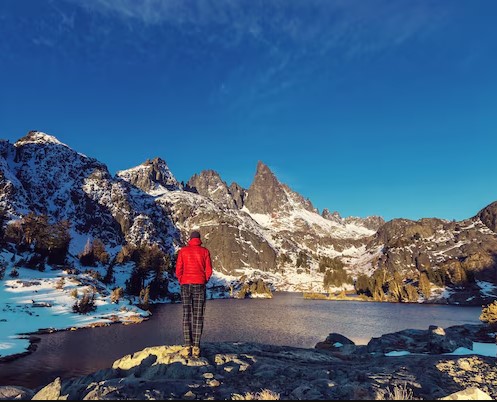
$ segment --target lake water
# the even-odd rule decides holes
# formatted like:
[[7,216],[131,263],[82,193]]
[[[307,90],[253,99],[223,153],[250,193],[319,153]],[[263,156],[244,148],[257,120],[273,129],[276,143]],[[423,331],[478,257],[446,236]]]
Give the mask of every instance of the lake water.
[[[207,300],[206,319],[202,341],[208,342],[231,341],[255,342],[311,348],[318,342],[324,340],[329,333],[336,332],[347,336],[358,344],[365,344],[373,337],[409,328],[418,329],[427,329],[429,325],[448,326],[479,323],[480,307],[467,307],[435,305],[377,303],[317,300],[304,300],[301,293],[276,293],[274,299],[226,300]],[[65,378],[84,375],[111,366],[113,362],[123,356],[140,350],[146,347],[167,344],[182,344],[182,304],[154,305],[153,314],[149,321],[136,325],[112,325],[107,327],[60,332],[42,336],[37,351],[30,355],[8,363],[0,363],[0,385],[19,385],[32,388],[49,383],[58,376]]]

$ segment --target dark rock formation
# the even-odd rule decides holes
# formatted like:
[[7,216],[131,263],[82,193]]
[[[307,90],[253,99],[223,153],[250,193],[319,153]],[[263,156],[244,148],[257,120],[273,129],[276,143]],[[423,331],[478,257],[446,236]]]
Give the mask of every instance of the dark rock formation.
[[247,282],[246,278],[242,277],[239,282],[242,284],[240,289],[236,293],[235,297],[240,299],[249,298],[272,298],[272,292],[270,286],[263,281],[263,279],[259,279],[255,281],[248,280]]
[[246,194],[245,205],[252,213],[265,214],[269,214],[281,210],[288,202],[288,197],[283,187],[271,170],[263,163],[259,161],[254,179]]
[[143,191],[148,192],[159,190],[162,188],[172,191],[181,189],[181,185],[174,177],[166,163],[163,159],[157,157],[151,160],[148,160],[138,167],[134,168],[133,174],[127,174],[131,171],[118,172],[118,175],[130,183]]
[[[440,354],[453,352],[459,348],[473,349],[473,341],[475,334],[481,330],[481,326],[465,326],[466,332],[465,334],[455,331],[446,330],[432,325],[428,330],[418,330],[410,329],[390,334],[384,335],[378,338],[372,338],[367,347],[368,352],[373,353],[387,353],[397,351],[404,351],[412,353],[419,353]],[[472,334],[473,332],[473,336],[467,336]]]
[[239,185],[235,182],[234,182],[230,185],[229,190],[236,207],[239,209],[242,209],[244,205],[244,201],[246,196],[246,190],[244,189]]
[[237,194],[233,197],[230,190],[225,182],[221,178],[218,173],[212,170],[204,170],[199,175],[195,174],[187,183],[188,188],[203,196],[208,198],[217,204],[229,208],[238,208],[235,198],[239,202],[240,194]]
[[494,202],[480,211],[477,216],[489,229],[497,233],[497,202]]
[[346,337],[340,334],[334,333],[330,333],[325,341],[317,343],[315,347],[316,349],[320,349],[327,350],[333,352],[339,352],[343,354],[349,354],[353,353],[357,350],[355,343]]

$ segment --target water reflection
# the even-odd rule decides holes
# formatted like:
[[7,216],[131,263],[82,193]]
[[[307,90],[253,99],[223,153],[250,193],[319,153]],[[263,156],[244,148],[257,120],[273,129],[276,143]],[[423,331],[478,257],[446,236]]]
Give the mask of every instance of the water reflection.
[[[359,344],[366,344],[372,337],[409,328],[424,329],[433,324],[444,327],[467,323],[478,323],[481,309],[477,307],[466,307],[408,304],[349,302],[318,300],[304,300],[301,293],[280,293],[270,300],[259,299],[249,300],[209,300],[206,309],[206,320],[203,341],[208,342],[231,341],[247,341],[309,348],[323,340],[331,332],[341,333]],[[24,358],[8,363],[0,363],[0,385],[20,385],[32,388],[48,383],[58,376],[65,378],[84,375],[109,366],[118,358],[150,346],[182,343],[181,323],[182,305],[176,304],[155,306],[151,320],[138,325],[114,325],[102,328],[63,332],[41,336],[42,340],[36,352]]]

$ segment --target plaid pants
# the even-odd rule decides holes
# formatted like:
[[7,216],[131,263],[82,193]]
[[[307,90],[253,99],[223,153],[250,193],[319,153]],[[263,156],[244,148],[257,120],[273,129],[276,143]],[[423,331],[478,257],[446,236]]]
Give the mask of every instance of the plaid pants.
[[188,284],[186,285],[181,285],[181,294],[183,306],[183,327],[185,346],[192,346],[192,339],[193,341],[193,346],[200,346],[200,339],[202,334],[204,318],[206,295],[206,286],[198,284]]

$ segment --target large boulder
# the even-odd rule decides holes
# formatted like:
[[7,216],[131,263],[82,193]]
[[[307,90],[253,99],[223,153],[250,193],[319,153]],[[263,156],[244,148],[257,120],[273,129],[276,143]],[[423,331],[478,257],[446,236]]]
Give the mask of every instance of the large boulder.
[[0,386],[0,400],[29,400],[33,397],[34,393],[32,390],[23,387],[13,386]]
[[469,388],[462,391],[454,393],[446,397],[440,398],[438,400],[467,400],[465,401],[472,400],[493,400],[491,396],[477,388]]
[[35,394],[32,398],[32,400],[67,400],[69,396],[65,395],[61,395],[62,386],[60,376],[51,383],[44,387]]
[[327,350],[333,352],[338,352],[346,354],[350,354],[356,351],[356,347],[355,343],[348,338],[340,334],[336,333],[330,333],[326,339],[322,342],[318,342],[315,347],[317,349]]

